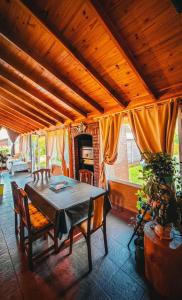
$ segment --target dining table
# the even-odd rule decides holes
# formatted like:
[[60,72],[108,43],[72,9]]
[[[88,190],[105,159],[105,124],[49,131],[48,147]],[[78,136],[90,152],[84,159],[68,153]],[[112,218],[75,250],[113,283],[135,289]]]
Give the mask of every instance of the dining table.
[[85,213],[88,214],[88,209],[89,201],[91,197],[95,198],[96,197],[106,196],[106,203],[105,208],[106,214],[111,209],[111,205],[106,190],[86,183],[81,182],[72,178],[61,175],[59,176],[53,176],[40,180],[27,182],[25,185],[25,191],[33,204],[55,225],[57,237],[61,239],[64,234],[68,235],[71,227],[74,221],[73,216],[70,212],[75,212],[74,217],[76,216],[79,219],[83,218]]

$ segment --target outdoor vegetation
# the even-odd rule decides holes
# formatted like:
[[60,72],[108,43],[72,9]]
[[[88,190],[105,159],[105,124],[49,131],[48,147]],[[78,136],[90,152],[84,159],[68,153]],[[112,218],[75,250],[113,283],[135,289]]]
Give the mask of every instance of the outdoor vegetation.
[[[132,164],[129,165],[129,181],[135,184],[139,184],[142,185],[143,183],[142,174],[142,170],[143,170],[142,166],[139,161],[138,163]],[[174,137],[174,141],[173,158],[175,158],[177,163],[178,161],[179,163],[179,142],[178,129],[178,125],[176,125],[175,133]],[[177,170],[178,172],[179,170],[179,164],[176,164],[175,166]]]

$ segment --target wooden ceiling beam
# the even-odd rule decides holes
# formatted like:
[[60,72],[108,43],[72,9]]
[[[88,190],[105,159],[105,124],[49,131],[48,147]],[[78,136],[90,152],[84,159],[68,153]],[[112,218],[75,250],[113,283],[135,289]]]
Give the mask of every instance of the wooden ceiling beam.
[[21,117],[25,116],[29,118],[33,123],[37,124],[38,128],[50,127],[48,126],[50,125],[46,122],[42,121],[36,117],[31,115],[30,113],[16,105],[17,104],[12,102],[14,101],[9,101],[9,99],[7,99],[7,98],[0,95],[0,105],[1,103],[7,106],[7,110],[10,107],[12,109],[16,112],[17,111],[23,116]]
[[6,111],[10,114],[17,118],[17,117],[22,121],[19,123],[25,123],[29,126],[27,127],[32,127],[32,130],[35,130],[40,128],[40,125],[42,129],[43,128],[45,127],[42,125],[37,124],[34,120],[30,119],[26,116],[23,115],[13,108],[9,106],[9,103],[4,104],[3,99],[0,99],[0,105],[1,109],[5,110]]
[[64,123],[64,119],[60,116],[54,112],[50,110],[43,105],[37,100],[35,100],[35,97],[31,95],[30,97],[22,88],[21,88],[15,84],[7,78],[9,76],[5,77],[7,75],[5,72],[1,71],[2,76],[0,76],[0,87],[1,87],[9,93],[20,99],[26,104],[30,105],[34,107],[39,111],[45,115],[48,116],[55,121],[59,122]]
[[[65,50],[73,59],[79,63],[96,82],[119,104],[123,107],[127,106],[126,105],[126,100],[122,99],[118,94],[103,78],[81,54],[77,49],[73,47],[73,46],[61,33],[54,25],[54,24],[49,22],[45,15],[45,14],[37,12],[36,10],[35,3],[32,1],[21,0],[20,2],[21,4],[27,12],[33,16],[36,20],[50,35],[54,37],[54,38]],[[82,92],[80,96],[85,98],[85,100],[91,104],[91,99],[93,102],[92,98],[88,99],[88,96],[84,95],[82,91],[77,89],[76,93],[78,93]],[[72,91],[74,88],[73,83],[71,83],[72,87]],[[70,82],[67,82],[66,85]]]
[[26,117],[22,118],[21,114],[20,114],[17,112],[16,112],[9,107],[8,109],[8,111],[6,106],[2,106],[4,105],[1,102],[0,111],[3,113],[5,113],[9,116],[14,120],[15,116],[16,117],[17,123],[18,125],[18,123],[23,124],[28,127],[32,129],[33,130],[37,129],[37,126],[36,126],[29,121],[27,121]]
[[[53,68],[46,63],[44,58],[40,58],[39,55],[34,54],[31,49],[25,49],[25,45],[20,41],[18,41],[18,37],[13,37],[12,33],[10,30],[9,32],[7,28],[2,27],[2,23],[1,26],[1,31],[4,33],[0,35],[5,37],[18,48],[26,54],[37,63],[40,67],[44,69],[50,73],[62,83],[71,89],[71,83],[69,87],[68,84],[69,84],[68,80]],[[51,94],[55,97],[62,103],[67,106],[81,115],[85,117],[87,117],[87,113],[83,110],[71,102],[67,99],[63,98],[53,87],[50,87],[42,82],[41,84],[37,84],[41,87],[46,91]],[[75,85],[72,82],[72,86]],[[74,88],[72,87],[72,92]]]
[[[30,126],[30,127],[25,125],[22,121],[22,125],[21,123],[16,122],[18,123],[14,126],[18,126],[17,127],[27,130],[28,131],[36,130],[34,129]],[[12,122],[12,124],[14,123],[14,119],[11,119],[13,118],[5,113],[3,112],[5,111],[0,110],[0,116],[3,117],[10,122]],[[19,125],[21,124],[21,126]]]
[[147,92],[154,100],[157,100],[158,96],[151,85],[151,84],[145,77],[142,70],[134,56],[132,52],[129,48],[127,44],[125,39],[120,34],[110,18],[101,5],[98,0],[87,0],[87,2],[95,13],[99,21],[103,26],[113,42],[121,54],[125,59]]
[[5,116],[0,113],[0,123],[3,122],[4,122],[4,124],[12,125],[10,126],[13,127],[10,129],[14,129],[12,128],[16,129],[15,131],[18,130],[22,132],[22,133],[26,131],[27,133],[28,131],[28,129],[23,127],[24,126],[20,126],[17,124],[15,124],[14,120],[11,120]]
[[26,133],[26,131],[24,131],[18,128],[16,128],[11,124],[10,124],[7,122],[3,120],[2,121],[0,117],[0,124],[1,126],[12,130],[20,134]]
[[0,96],[7,99],[9,101],[16,104],[17,106],[18,107],[26,111],[35,119],[36,116],[37,120],[40,120],[40,122],[47,122],[43,124],[52,125],[56,125],[57,123],[48,117],[47,117],[41,113],[42,112],[36,110],[30,106],[24,103],[20,98],[15,95],[13,95],[1,87],[1,84],[0,87]]
[[[11,85],[11,89],[16,89],[16,95],[21,95],[22,100],[27,100],[27,98],[33,98],[43,106],[44,106],[45,110],[51,116],[58,121],[62,123],[64,123],[63,117],[67,119],[69,119],[73,121],[73,118],[69,116],[70,115],[66,113],[62,113],[60,110],[60,106],[51,99],[49,97],[49,103],[47,100],[44,94],[41,94],[40,89],[38,92],[36,89],[37,86],[41,87],[35,82],[32,82],[32,80],[30,84],[30,79],[27,80],[20,72],[20,76],[17,76],[16,73],[19,70],[12,68],[14,67],[6,62],[6,64],[9,68],[8,70],[5,66],[5,65],[0,65],[0,72],[2,75],[3,80],[8,82],[8,85]],[[13,69],[15,72],[11,72],[10,68]],[[2,61],[1,57],[0,61]],[[24,96],[22,96],[23,92]]]

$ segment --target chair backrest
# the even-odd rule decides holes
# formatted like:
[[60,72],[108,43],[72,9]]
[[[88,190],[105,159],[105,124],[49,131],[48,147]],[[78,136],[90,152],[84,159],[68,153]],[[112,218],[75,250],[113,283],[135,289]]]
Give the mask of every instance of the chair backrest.
[[16,212],[19,212],[19,199],[17,191],[18,190],[18,186],[16,182],[14,181],[12,181],[11,184],[12,193],[14,205],[14,210],[15,208]]
[[49,169],[43,168],[38,170],[37,170],[32,173],[34,177],[34,181],[38,181],[39,179],[43,180],[45,178],[47,181],[51,176],[51,170]]
[[93,198],[93,197],[90,198],[88,214],[87,231],[87,233],[90,233],[91,231],[95,231],[102,226],[102,225],[106,218],[106,201],[108,200],[107,197],[108,197],[107,193],[104,193],[98,197]]
[[79,180],[82,182],[87,183],[91,185],[93,185],[93,172],[89,170],[85,169],[80,169],[79,172]]
[[30,232],[31,228],[31,224],[29,210],[28,201],[28,197],[26,193],[23,189],[19,188],[18,187],[18,192],[19,204],[21,217],[23,222],[26,226],[29,232]]

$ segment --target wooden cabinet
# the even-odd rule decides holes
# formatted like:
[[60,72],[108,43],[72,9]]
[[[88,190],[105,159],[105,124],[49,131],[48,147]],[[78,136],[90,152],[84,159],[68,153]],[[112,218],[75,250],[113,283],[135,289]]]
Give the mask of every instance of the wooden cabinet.
[[144,232],[144,240],[145,262],[145,272],[146,276],[149,281],[153,286],[155,290],[163,296],[167,297],[170,299],[182,299],[182,237],[178,235],[174,235],[173,240],[160,240],[156,235],[153,229],[151,229],[151,222],[149,222],[145,225]]

